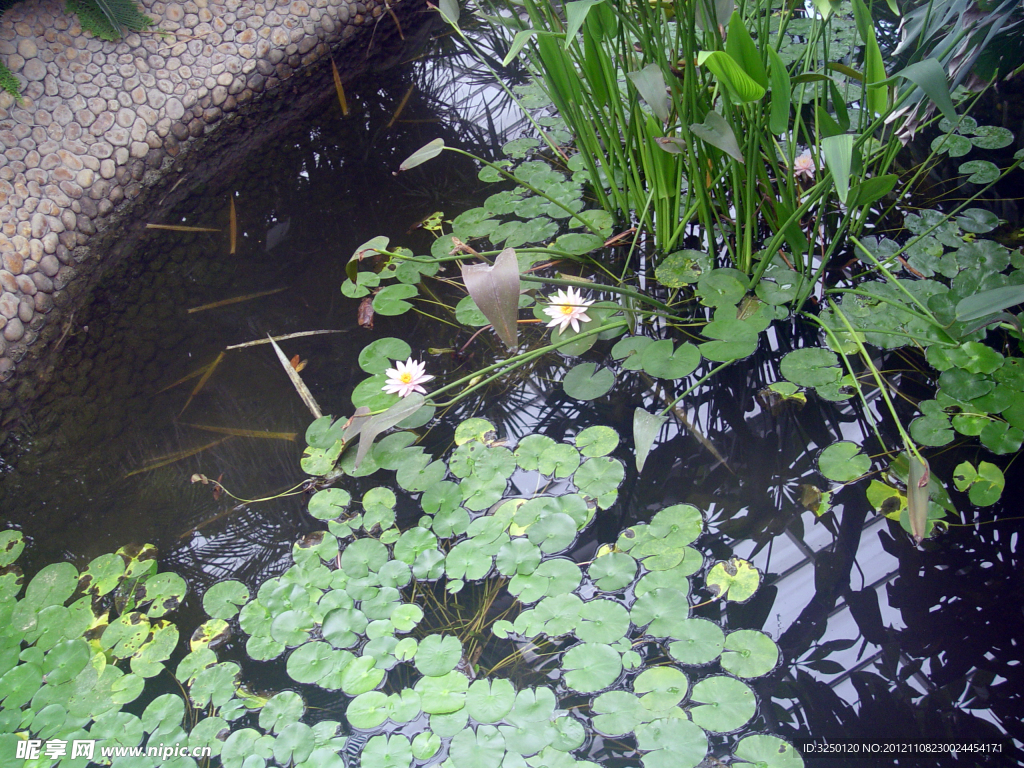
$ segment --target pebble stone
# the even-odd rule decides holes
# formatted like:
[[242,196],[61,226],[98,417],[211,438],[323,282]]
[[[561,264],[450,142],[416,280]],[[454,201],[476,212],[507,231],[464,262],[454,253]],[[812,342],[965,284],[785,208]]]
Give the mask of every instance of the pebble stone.
[[[247,3],[236,0],[141,0],[140,5],[162,35],[130,34],[116,43],[101,40],[82,30],[76,17],[64,13],[64,0],[23,0],[0,17],[0,56],[23,85],[22,104],[0,92],[0,383],[0,402],[10,401],[16,379],[28,374],[40,353],[27,354],[28,345],[60,335],[42,327],[59,322],[83,290],[67,290],[88,260],[90,238],[108,227],[104,220],[116,213],[126,221],[131,201],[141,196],[149,172],[166,169],[199,137],[206,136],[242,107],[343,45],[353,49],[359,27],[379,38],[385,30],[375,27],[387,0],[287,0]],[[409,17],[422,12],[424,0],[415,0],[416,8],[396,6]],[[362,49],[349,55],[362,66]]]

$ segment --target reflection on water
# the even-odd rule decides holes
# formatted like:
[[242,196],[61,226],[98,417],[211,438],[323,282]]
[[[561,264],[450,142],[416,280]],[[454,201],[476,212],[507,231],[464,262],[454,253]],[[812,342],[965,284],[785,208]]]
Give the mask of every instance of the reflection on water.
[[[164,223],[218,228],[218,233],[153,232],[142,252],[113,269],[69,327],[60,370],[26,425],[7,445],[0,495],[6,522],[23,528],[32,542],[24,557],[29,568],[61,559],[85,560],[134,540],[156,543],[167,566],[184,575],[199,595],[211,583],[231,576],[255,586],[282,569],[293,540],[323,524],[307,516],[304,493],[261,503],[240,503],[189,480],[194,472],[220,479],[238,497],[252,499],[281,494],[305,480],[298,465],[309,417],[268,345],[223,352],[226,346],[274,335],[321,329],[341,331],[282,342],[284,353],[309,362],[301,374],[326,412],[348,413],[350,389],[364,377],[355,360],[360,349],[374,337],[398,334],[419,349],[442,345],[437,324],[416,314],[376,319],[372,332],[355,325],[358,301],[339,294],[345,263],[357,245],[378,234],[425,253],[430,236],[409,226],[436,210],[456,213],[479,189],[471,163],[435,161],[395,179],[390,172],[414,149],[438,135],[457,143],[451,120],[438,122],[436,106],[416,88],[398,120],[392,119],[416,74],[407,70],[349,95],[355,113],[343,121],[335,103],[229,178],[220,179]],[[851,407],[816,403],[772,413],[759,407],[755,393],[779,377],[777,363],[792,341],[780,339],[746,363],[735,365],[686,399],[686,416],[719,457],[690,431],[668,425],[640,478],[625,447],[617,449],[628,470],[618,503],[596,520],[573,554],[581,562],[620,531],[672,503],[689,502],[708,512],[709,532],[700,542],[712,558],[749,557],[765,572],[765,584],[751,603],[698,609],[730,628],[762,628],[777,639],[787,664],[759,687],[764,701],[757,726],[793,739],[810,737],[983,740],[1004,733],[1021,738],[1024,571],[1014,521],[957,530],[915,551],[907,537],[869,509],[862,488],[841,489],[834,497],[835,516],[820,520],[798,504],[800,484],[822,485],[814,461],[817,451],[839,437],[871,443],[869,428]],[[636,373],[622,376],[613,401],[567,401],[558,384],[568,366],[551,358],[525,378],[451,412],[427,442],[440,451],[453,424],[471,414],[489,418],[510,442],[538,432],[560,441],[591,424],[611,424],[628,444],[633,407],[653,407],[648,385]],[[935,760],[930,765],[1010,765],[1015,759],[1007,755]],[[238,253],[228,255],[229,199],[238,216]],[[429,363],[439,382],[463,363],[449,356]],[[295,440],[225,434],[224,429],[298,434]],[[386,477],[344,481],[355,497]],[[190,313],[188,309],[266,291],[260,297]],[[287,678],[270,664],[259,685],[286,684]],[[409,520],[416,514],[416,501],[396,488]],[[310,703],[337,708],[340,704],[310,690]],[[948,477],[955,460],[937,459],[934,470]],[[475,124],[502,123],[498,110]],[[481,336],[467,354],[489,344]]]

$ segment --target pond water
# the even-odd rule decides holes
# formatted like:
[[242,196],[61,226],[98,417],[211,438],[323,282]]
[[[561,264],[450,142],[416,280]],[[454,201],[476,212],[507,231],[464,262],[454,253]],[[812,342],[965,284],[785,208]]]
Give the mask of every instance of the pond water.
[[[163,223],[216,228],[215,234],[154,230],[145,247],[110,271],[70,325],[55,383],[5,445],[0,497],[7,524],[22,528],[31,542],[23,559],[28,572],[61,559],[78,564],[132,542],[158,545],[163,567],[185,576],[194,596],[226,577],[244,581],[252,590],[287,567],[293,541],[324,525],[308,515],[299,462],[310,417],[268,345],[229,350],[224,347],[276,335],[316,330],[333,332],[281,342],[285,354],[307,362],[301,374],[326,413],[348,413],[352,388],[364,377],[355,358],[374,337],[402,336],[442,381],[462,373],[466,358],[428,352],[468,342],[427,316],[376,317],[372,331],[356,325],[359,300],[341,296],[345,262],[359,244],[379,234],[419,252],[431,238],[415,224],[436,210],[457,214],[484,193],[472,163],[446,158],[396,178],[390,173],[411,151],[438,135],[487,155],[487,130],[466,131],[424,86],[424,76],[440,83],[438,72],[409,67],[351,89],[352,114],[343,119],[334,100],[228,178],[219,179]],[[756,686],[763,702],[755,727],[789,738],[988,741],[1011,737],[1002,754],[927,759],[818,760],[809,765],[1017,765],[1023,716],[1024,570],[1017,522],[955,528],[916,550],[900,528],[871,511],[860,485],[838,491],[831,514],[822,520],[799,504],[803,485],[826,486],[815,465],[816,452],[840,438],[878,449],[859,409],[816,401],[771,410],[757,398],[804,331],[795,327],[685,400],[689,430],[670,422],[639,477],[627,446],[634,406],[652,406],[652,396],[642,379],[622,379],[612,398],[583,403],[567,399],[558,384],[572,363],[550,359],[526,376],[448,413],[423,438],[430,452],[448,450],[454,425],[471,415],[488,418],[510,444],[537,432],[561,441],[592,425],[611,425],[624,438],[615,454],[628,469],[617,501],[575,545],[573,559],[591,560],[598,546],[667,505],[688,502],[707,512],[708,532],[698,543],[709,560],[748,557],[764,573],[764,585],[750,603],[697,609],[729,627],[762,629],[776,640],[784,655],[783,668]],[[1003,503],[978,517],[987,521],[1013,515],[1020,479],[1009,474]],[[190,479],[195,472],[217,479],[241,499],[282,498],[243,504]],[[354,497],[387,479],[378,476],[341,481]],[[230,255],[227,231],[231,200],[238,215],[238,248]],[[495,112],[465,122],[501,130],[508,119]],[[259,671],[259,686],[286,685],[280,669]],[[948,453],[934,460],[935,471],[946,478],[959,459]],[[484,336],[467,346],[466,355],[487,356],[492,342]],[[195,596],[186,603],[182,626],[201,620]],[[417,504],[399,488],[400,510],[411,519]],[[318,707],[344,709],[321,693],[309,699]],[[638,765],[626,754],[615,765]],[[203,308],[239,296],[244,301]]]

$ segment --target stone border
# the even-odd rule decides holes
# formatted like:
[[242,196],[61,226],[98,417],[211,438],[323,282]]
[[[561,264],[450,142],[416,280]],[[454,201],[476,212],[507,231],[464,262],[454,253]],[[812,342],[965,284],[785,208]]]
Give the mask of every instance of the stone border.
[[[82,31],[76,17],[63,14],[63,0],[26,0],[6,12],[0,22],[0,54],[24,86],[22,104],[0,93],[0,406],[5,424],[33,398],[38,388],[26,380],[31,372],[50,373],[69,326],[61,329],[60,318],[95,283],[105,266],[126,253],[141,236],[137,213],[145,207],[149,217],[160,190],[160,208],[173,205],[236,156],[289,122],[286,118],[334,92],[324,68],[330,54],[346,79],[407,47],[397,43],[426,17],[423,0],[290,0],[243,3],[238,0],[141,1],[144,12],[156,21],[150,32],[130,34],[118,42],[106,42]],[[296,89],[296,81],[316,71],[320,62],[318,82]],[[287,108],[270,97],[288,95]]]

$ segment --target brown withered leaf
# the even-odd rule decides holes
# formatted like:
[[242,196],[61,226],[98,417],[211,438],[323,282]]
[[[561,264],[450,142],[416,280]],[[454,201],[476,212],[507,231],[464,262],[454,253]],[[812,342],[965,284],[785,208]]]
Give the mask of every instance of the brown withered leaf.
[[373,329],[374,325],[374,312],[372,298],[368,296],[362,299],[357,311],[357,322],[359,326],[368,329]]

